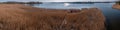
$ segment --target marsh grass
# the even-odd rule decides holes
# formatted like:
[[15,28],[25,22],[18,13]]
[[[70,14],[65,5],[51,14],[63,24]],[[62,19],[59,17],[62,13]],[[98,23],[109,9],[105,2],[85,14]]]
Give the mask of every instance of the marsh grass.
[[[105,20],[103,15],[99,9],[93,8],[81,10],[73,10],[75,9],[68,10],[70,11],[63,9],[65,10],[55,9],[51,9],[37,8],[32,7],[28,6],[21,5],[15,4],[4,4],[0,5],[0,30],[105,30],[104,24],[104,20]],[[12,8],[7,8],[10,7]]]

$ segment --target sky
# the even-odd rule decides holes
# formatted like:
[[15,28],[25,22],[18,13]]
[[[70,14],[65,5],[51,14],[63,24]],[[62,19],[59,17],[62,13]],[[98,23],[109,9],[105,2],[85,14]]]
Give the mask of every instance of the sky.
[[75,1],[81,2],[92,1],[94,2],[95,1],[101,2],[106,1],[119,1],[117,0],[0,0],[0,2],[11,1],[19,1],[23,2],[34,1],[45,2],[77,2]]

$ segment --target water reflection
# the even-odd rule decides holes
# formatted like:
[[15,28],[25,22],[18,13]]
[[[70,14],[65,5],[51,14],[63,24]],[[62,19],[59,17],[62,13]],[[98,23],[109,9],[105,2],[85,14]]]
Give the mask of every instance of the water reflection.
[[69,3],[64,3],[64,7],[65,5],[66,7],[70,5]]
[[92,5],[95,3],[90,4],[92,3],[88,4],[80,4],[68,3],[44,3],[42,4],[36,5],[33,7],[37,7],[46,8],[59,9],[66,9],[75,8],[76,9],[85,8],[96,7]]
[[41,4],[26,4],[24,5],[35,6],[39,6]]

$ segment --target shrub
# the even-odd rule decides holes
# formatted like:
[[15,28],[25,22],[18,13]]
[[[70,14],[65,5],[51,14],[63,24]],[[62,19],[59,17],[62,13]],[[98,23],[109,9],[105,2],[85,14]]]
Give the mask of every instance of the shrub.
[[120,1],[116,2],[116,3],[120,5]]

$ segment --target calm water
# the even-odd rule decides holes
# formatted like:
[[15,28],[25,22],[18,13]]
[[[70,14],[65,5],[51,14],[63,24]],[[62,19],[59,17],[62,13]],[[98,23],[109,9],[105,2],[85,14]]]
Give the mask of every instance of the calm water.
[[47,8],[60,9],[64,9],[75,8],[79,9],[82,8],[86,8],[95,7],[100,8],[106,18],[107,28],[109,30],[120,30],[120,10],[113,9],[112,6],[112,5],[116,3],[98,3],[88,4],[90,3],[86,4],[77,4],[71,3],[73,4],[67,4],[67,2],[65,6],[63,3],[45,3],[43,4],[31,4],[32,6],[37,7]]

